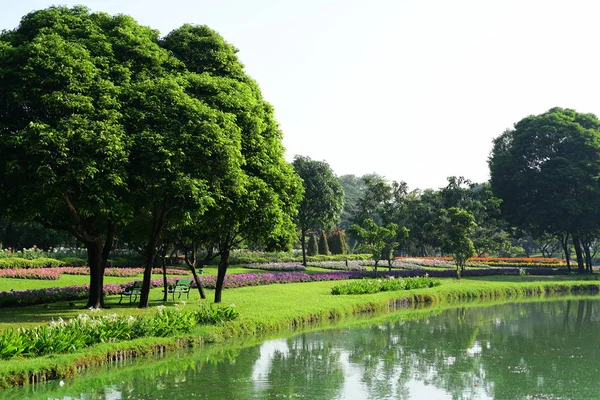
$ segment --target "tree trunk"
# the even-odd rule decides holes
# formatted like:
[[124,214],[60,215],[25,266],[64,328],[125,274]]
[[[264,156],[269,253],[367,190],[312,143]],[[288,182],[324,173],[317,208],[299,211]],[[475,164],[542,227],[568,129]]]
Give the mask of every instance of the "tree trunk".
[[153,213],[154,218],[146,250],[145,265],[143,281],[138,308],[148,308],[149,296],[151,282],[152,272],[159,242],[159,239],[165,225],[167,210],[167,198],[163,198],[159,211],[155,208]]
[[90,282],[88,294],[88,302],[85,308],[103,308],[103,279],[104,275],[103,273],[102,250],[103,246],[102,239],[99,238],[95,241],[86,243],[88,258],[88,262],[90,270]]
[[162,270],[163,280],[163,297],[162,301],[167,303],[168,299],[168,281],[167,276],[166,255],[166,248],[163,247],[162,251],[161,252],[161,257],[158,258],[154,261],[158,261],[159,266]]
[[588,273],[592,273],[592,260],[590,250],[590,246],[587,240],[584,244],[583,248],[585,256],[585,260],[586,270]]
[[[185,250],[185,254],[184,255],[186,264],[192,273],[195,282],[200,295],[201,300],[206,298],[201,282],[198,277],[195,265],[196,264],[197,256],[196,254],[197,248],[192,240],[191,250],[186,246],[184,246]],[[207,254],[205,262],[212,258],[212,250],[207,250]],[[189,252],[191,252],[191,259],[188,255]]]
[[559,239],[561,243],[565,257],[567,263],[568,271],[571,272],[570,257],[570,252],[568,246],[568,239],[569,235],[565,234],[564,236],[560,235]]
[[197,272],[195,266],[191,265],[190,268],[191,271],[198,290],[200,295],[201,299],[206,299],[206,296],[201,283],[197,274]]
[[222,290],[227,269],[228,265],[229,255],[229,250],[221,251],[221,258],[219,262],[217,279],[215,293],[215,298],[214,303],[220,303],[222,298]]
[[152,271],[156,254],[156,242],[155,238],[150,240],[146,249],[145,264],[143,279],[142,289],[140,295],[140,299],[139,303],[138,308],[147,308],[149,303],[149,295],[151,283]]
[[302,250],[302,254],[303,260],[302,264],[305,268],[307,265],[306,246],[306,228],[302,227],[301,232],[301,236],[300,238]]
[[578,273],[584,273],[585,271],[583,258],[580,240],[579,236],[573,235],[573,243],[575,250],[577,259],[578,267]]

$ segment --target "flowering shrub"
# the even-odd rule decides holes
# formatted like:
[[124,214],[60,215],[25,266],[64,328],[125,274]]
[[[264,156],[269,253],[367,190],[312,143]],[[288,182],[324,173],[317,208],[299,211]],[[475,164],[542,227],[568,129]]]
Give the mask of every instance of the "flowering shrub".
[[422,288],[428,288],[441,285],[441,282],[430,278],[426,275],[421,277],[397,278],[391,277],[380,279],[365,279],[349,282],[343,285],[334,286],[331,290],[331,295],[367,294],[387,291],[408,290]]
[[311,266],[317,267],[325,269],[337,270],[356,271],[362,271],[366,270],[364,265],[365,261],[348,261],[346,266],[346,261],[321,261],[319,262],[309,262],[308,264]]
[[252,269],[259,269],[271,271],[305,271],[306,268],[301,264],[296,262],[287,262],[283,263],[255,263],[247,264],[242,267]]
[[238,318],[239,313],[230,307],[203,307],[198,311],[186,312],[176,307],[172,309],[167,309],[163,306],[159,306],[156,314],[152,316],[120,316],[116,314],[105,316],[90,316],[85,313],[66,321],[60,318],[47,325],[38,327],[13,329],[0,333],[0,358],[5,359],[18,356],[25,357],[30,357],[69,352],[75,351],[98,343],[118,341],[150,336],[157,337],[165,337],[180,332],[188,332],[197,324],[213,324]]
[[55,270],[57,269],[47,268],[42,268],[38,269],[0,269],[0,277],[5,278],[29,279],[46,280],[58,280],[60,277],[60,273]]
[[[85,285],[78,285],[38,289],[34,289],[19,291],[14,291],[0,292],[0,307],[33,305],[64,301],[69,301],[88,298],[88,284]],[[104,295],[116,295],[123,291],[124,288],[133,284],[133,282],[122,284],[108,284],[104,285]],[[162,287],[163,284],[162,279],[151,280],[151,288]],[[167,278],[168,284],[174,284],[177,279],[171,278]]]
[[[57,268],[43,268],[27,269],[23,268],[15,269],[0,269],[0,277],[11,278],[34,279],[59,279],[61,274],[74,275],[89,275],[89,268],[85,267],[59,267]],[[143,273],[144,268],[105,268],[105,276],[122,277],[134,277]],[[188,275],[191,273],[186,270],[167,268],[167,275]],[[162,268],[154,268],[152,274],[162,274]]]
[[446,258],[423,258],[407,257],[405,258],[396,258],[397,262],[408,267],[413,266],[430,267],[453,268],[454,266],[451,261]]

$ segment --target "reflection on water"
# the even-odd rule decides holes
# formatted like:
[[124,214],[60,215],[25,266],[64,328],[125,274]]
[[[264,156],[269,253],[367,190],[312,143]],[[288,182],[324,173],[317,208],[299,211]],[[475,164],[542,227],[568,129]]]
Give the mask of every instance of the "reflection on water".
[[206,349],[191,356],[171,357],[145,365],[139,362],[135,365],[65,382],[64,388],[53,383],[32,388],[22,388],[0,392],[0,398],[30,399],[182,399],[197,398],[220,399],[264,399],[279,398],[330,399],[590,399],[600,398],[600,388],[595,351],[599,347],[600,305],[598,300],[573,299],[567,300],[510,304],[488,307],[458,308],[415,320],[406,319],[405,314],[399,314],[375,325],[302,334],[292,338],[267,341],[261,345],[243,349],[211,351]]

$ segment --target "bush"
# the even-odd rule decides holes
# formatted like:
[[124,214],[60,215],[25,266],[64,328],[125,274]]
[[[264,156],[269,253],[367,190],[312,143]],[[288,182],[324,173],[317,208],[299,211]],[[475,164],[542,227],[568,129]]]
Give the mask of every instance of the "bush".
[[319,250],[318,241],[316,235],[312,232],[309,237],[309,240],[307,246],[306,253],[307,251],[307,256],[313,256],[317,255]]
[[324,230],[321,230],[321,231],[318,244],[318,251],[320,255],[329,255],[330,253],[328,243],[327,236]]
[[50,258],[38,258],[36,259],[30,260],[31,266],[30,264],[30,268],[55,268],[64,265],[62,261]]
[[385,291],[408,290],[423,288],[428,288],[438,286],[442,283],[427,276],[422,277],[396,278],[390,277],[379,279],[363,279],[332,287],[331,292],[332,295],[366,294],[381,292]]
[[5,359],[16,357],[31,357],[70,352],[75,351],[99,343],[126,340],[142,337],[165,337],[180,332],[188,332],[197,324],[214,324],[235,319],[239,316],[238,312],[231,307],[203,307],[199,311],[187,312],[183,311],[178,308],[169,309],[159,306],[159,312],[152,316],[120,316],[116,314],[98,317],[81,314],[77,317],[66,321],[60,318],[48,325],[31,328],[10,329],[0,333],[0,358]]
[[4,258],[0,259],[0,269],[10,269],[29,268],[31,265],[31,260],[15,257],[11,257],[9,258]]
[[75,257],[66,257],[60,260],[62,264],[61,266],[80,267],[86,267],[88,263],[86,259]]

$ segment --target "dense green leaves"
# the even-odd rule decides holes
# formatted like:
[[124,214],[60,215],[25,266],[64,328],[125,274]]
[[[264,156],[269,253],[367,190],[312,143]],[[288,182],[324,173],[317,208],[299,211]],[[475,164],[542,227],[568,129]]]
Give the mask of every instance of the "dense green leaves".
[[536,237],[548,234],[556,236],[570,234],[577,243],[581,238],[592,235],[597,229],[595,222],[598,218],[600,199],[600,122],[593,114],[581,114],[569,109],[554,108],[543,114],[525,118],[494,140],[494,147],[489,160],[492,188],[495,194],[503,200],[501,208],[504,216],[511,223]]

